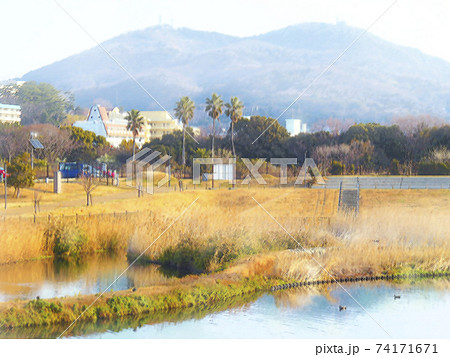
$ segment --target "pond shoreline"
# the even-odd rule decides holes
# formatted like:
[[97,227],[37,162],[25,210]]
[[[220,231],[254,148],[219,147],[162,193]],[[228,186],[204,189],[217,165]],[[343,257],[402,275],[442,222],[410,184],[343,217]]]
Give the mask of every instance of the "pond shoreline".
[[[200,308],[204,309],[217,304],[222,304],[235,298],[261,293],[303,286],[332,284],[331,280],[309,281],[298,282],[266,277],[260,275],[243,278],[233,274],[222,274],[190,276],[180,279],[180,283],[173,286],[162,285],[117,291],[100,294],[48,299],[38,299],[0,303],[0,329],[12,329],[21,327],[46,326],[66,323],[68,327],[73,321],[87,322],[108,321],[131,316],[141,317],[150,313]],[[354,282],[386,280],[419,279],[450,276],[450,271],[422,272],[388,275],[383,280],[380,276],[362,277],[341,277],[335,280],[343,283]]]

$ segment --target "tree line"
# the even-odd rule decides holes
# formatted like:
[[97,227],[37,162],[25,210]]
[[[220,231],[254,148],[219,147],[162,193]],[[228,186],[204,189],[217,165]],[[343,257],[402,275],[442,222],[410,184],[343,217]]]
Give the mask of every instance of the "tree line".
[[[231,97],[229,103],[225,103],[220,95],[213,93],[205,102],[205,110],[212,122],[211,133],[194,138],[194,131],[188,126],[194,118],[195,103],[187,96],[181,97],[174,107],[175,116],[182,123],[182,129],[153,140],[143,146],[172,156],[172,168],[183,177],[192,173],[192,159],[210,157],[262,159],[291,157],[302,163],[305,157],[313,157],[324,175],[335,174],[367,174],[371,173],[403,175],[424,174],[450,174],[450,128],[448,124],[425,117],[407,117],[397,118],[388,125],[373,123],[352,124],[348,121],[328,120],[328,125],[310,133],[303,133],[293,136],[275,119],[261,116],[243,117],[244,104],[236,97]],[[0,124],[0,157],[20,167],[28,161],[31,148],[28,140],[32,131],[43,144],[44,149],[35,152],[37,173],[40,168],[61,161],[91,163],[106,163],[110,168],[120,170],[128,158],[136,152],[136,138],[143,129],[143,119],[138,110],[132,110],[127,113],[128,128],[133,134],[133,139],[121,143],[118,148],[112,148],[105,138],[94,133],[63,124],[68,112],[74,106],[69,96],[32,82],[18,87],[3,87],[0,98],[9,94],[13,98],[20,98],[26,104],[26,98],[41,98],[39,93],[46,93],[51,99],[52,105],[35,106],[38,110],[32,117],[39,116],[39,120],[25,119],[26,126]],[[216,133],[216,123],[225,116],[229,121],[229,128],[225,135]],[[238,176],[247,174],[246,167],[237,165]],[[266,174],[271,170],[270,165],[266,165]],[[37,95],[24,95],[36,91]]]

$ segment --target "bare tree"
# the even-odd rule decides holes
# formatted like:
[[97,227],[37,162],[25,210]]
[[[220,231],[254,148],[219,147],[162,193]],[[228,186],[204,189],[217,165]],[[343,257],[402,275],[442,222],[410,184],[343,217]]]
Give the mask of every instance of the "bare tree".
[[416,133],[421,131],[426,128],[433,127],[438,127],[442,126],[446,124],[445,120],[441,118],[428,115],[420,115],[416,116],[411,115],[407,116],[395,117],[391,120],[392,124],[399,126],[400,130],[408,137],[413,137]]
[[5,158],[7,158],[10,163],[13,158],[27,150],[27,146],[29,133],[25,128],[13,126],[8,126],[0,129],[0,155]]
[[40,208],[41,194],[39,192],[35,191],[34,190],[33,195],[34,213],[37,214],[39,210],[40,213]]
[[83,175],[80,182],[84,189],[86,194],[87,202],[87,206],[89,206],[93,204],[92,199],[92,195],[91,195],[94,189],[98,186],[99,182],[93,175]]
[[316,160],[321,171],[326,175],[330,167],[333,160],[337,160],[347,165],[353,163],[354,157],[360,155],[359,153],[353,152],[354,148],[350,145],[344,144],[340,144],[338,145],[326,145],[320,146],[315,148],[313,152],[313,158]]
[[77,145],[71,137],[69,130],[63,129],[58,128],[51,124],[37,124],[28,126],[29,132],[34,132],[38,134],[38,138],[43,145],[42,154],[48,163],[54,163],[58,159],[63,159],[67,153],[74,149]]
[[412,176],[414,162],[418,161],[420,154],[424,149],[426,145],[424,136],[420,134],[427,128],[432,127],[438,127],[446,124],[444,120],[440,118],[427,115],[414,116],[410,116],[396,117],[392,119],[392,123],[399,126],[399,127],[405,135],[407,141],[406,166],[407,174]]
[[336,136],[348,130],[351,126],[355,124],[354,120],[350,119],[329,118],[325,120],[320,120],[313,124],[312,129],[314,131],[327,131],[331,132],[335,136]]

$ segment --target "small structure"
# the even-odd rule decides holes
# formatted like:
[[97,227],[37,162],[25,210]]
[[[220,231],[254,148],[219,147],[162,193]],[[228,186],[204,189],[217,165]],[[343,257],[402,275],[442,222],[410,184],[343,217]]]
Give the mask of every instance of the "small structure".
[[61,188],[62,182],[61,172],[60,171],[56,171],[54,174],[54,193],[56,193],[58,194],[62,192],[62,186]]
[[213,167],[213,176],[214,180],[222,180],[233,181],[235,177],[235,164],[214,164]]

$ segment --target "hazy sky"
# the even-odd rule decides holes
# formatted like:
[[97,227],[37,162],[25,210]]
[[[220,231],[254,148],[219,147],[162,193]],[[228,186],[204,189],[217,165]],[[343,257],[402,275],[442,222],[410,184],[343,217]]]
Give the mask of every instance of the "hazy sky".
[[[395,0],[225,0],[219,1],[209,0],[57,0],[94,38],[100,42],[125,32],[161,24],[169,24],[175,27],[187,27],[200,30],[215,31],[238,36],[244,36],[257,34],[304,22],[320,22],[335,23],[342,20],[350,25],[365,29]],[[0,63],[0,80],[18,77],[32,70],[95,46],[94,42],[64,13],[54,0],[0,0],[0,34],[1,40]],[[450,1],[442,0],[399,0],[376,24],[370,31],[385,39],[400,44],[418,48],[424,52],[450,61]]]

